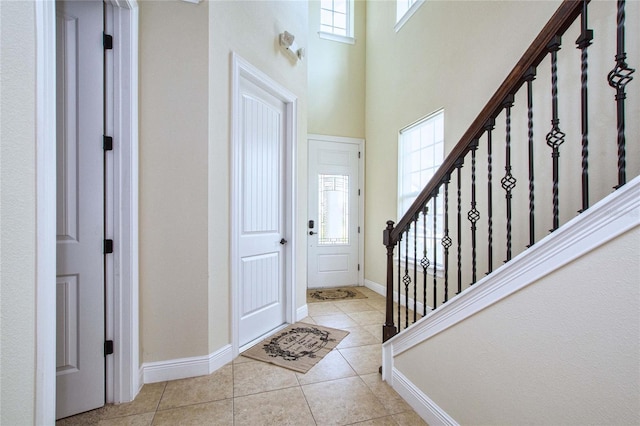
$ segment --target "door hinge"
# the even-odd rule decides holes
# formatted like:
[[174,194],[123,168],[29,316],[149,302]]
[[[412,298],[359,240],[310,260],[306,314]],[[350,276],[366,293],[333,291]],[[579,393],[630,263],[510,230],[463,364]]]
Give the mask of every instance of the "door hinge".
[[357,270],[360,271],[360,264],[357,265]]
[[104,343],[104,356],[110,355],[114,353],[114,344],[113,340],[106,340]]
[[360,226],[358,226],[358,233],[360,233]]
[[104,136],[103,134],[103,150],[108,151],[114,150],[113,149],[113,138],[110,136]]
[[113,240],[111,239],[105,239],[104,242],[104,254],[108,254],[113,253]]
[[358,196],[362,195],[361,194],[361,190],[359,188],[358,190]]
[[109,50],[113,49],[113,37],[103,32],[103,46],[105,50]]
[[358,155],[359,160],[361,157],[361,153],[359,150]]

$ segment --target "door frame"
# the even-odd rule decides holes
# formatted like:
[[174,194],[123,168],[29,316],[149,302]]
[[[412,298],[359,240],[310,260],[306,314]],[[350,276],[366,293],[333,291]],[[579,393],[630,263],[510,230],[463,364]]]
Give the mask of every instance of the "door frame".
[[[360,228],[358,235],[358,262],[360,266],[358,273],[358,286],[364,286],[364,235],[365,217],[364,213],[365,199],[365,139],[315,134],[307,134],[307,144],[311,140],[315,140],[323,142],[330,142],[346,144],[354,144],[358,146],[359,153],[358,170],[358,187],[360,191],[360,195],[358,201],[358,221]],[[309,252],[307,249],[307,263],[308,261]],[[308,270],[307,272],[307,289],[308,287]]]
[[232,71],[231,80],[232,85],[231,104],[231,185],[230,189],[231,207],[231,233],[230,237],[231,265],[230,275],[231,293],[232,353],[234,358],[240,354],[239,336],[240,309],[241,295],[239,289],[240,260],[238,239],[240,227],[240,204],[241,160],[240,149],[241,123],[239,119],[241,106],[240,85],[242,79],[248,80],[285,103],[287,121],[286,125],[285,170],[285,237],[289,242],[284,246],[285,264],[285,321],[292,324],[296,320],[295,289],[294,280],[296,267],[295,258],[296,200],[297,184],[295,163],[297,139],[297,97],[291,92],[237,54],[237,52],[231,52]]
[[[113,356],[107,358],[106,402],[118,403],[132,401],[139,391],[142,383],[139,360],[138,279],[138,8],[136,0],[106,0],[106,28],[112,31],[114,47],[107,63],[113,84],[108,86],[107,107],[108,128],[112,133],[117,148],[111,162],[107,164],[107,175],[112,185],[107,188],[112,208],[107,211],[108,221],[107,231],[115,241],[114,255],[107,261],[106,337],[117,342]],[[56,281],[56,84],[55,2],[35,2],[36,29],[36,223],[36,331],[35,424],[53,424],[55,420],[56,376],[56,295],[55,289]]]

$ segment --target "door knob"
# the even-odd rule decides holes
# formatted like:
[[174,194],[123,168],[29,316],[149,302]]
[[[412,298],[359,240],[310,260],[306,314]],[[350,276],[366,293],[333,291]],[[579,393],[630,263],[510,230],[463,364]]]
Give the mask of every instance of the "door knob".
[[309,235],[313,235],[317,233],[313,231],[309,231]]
[[282,238],[280,241],[281,246],[282,245],[285,245],[288,241],[286,239]]

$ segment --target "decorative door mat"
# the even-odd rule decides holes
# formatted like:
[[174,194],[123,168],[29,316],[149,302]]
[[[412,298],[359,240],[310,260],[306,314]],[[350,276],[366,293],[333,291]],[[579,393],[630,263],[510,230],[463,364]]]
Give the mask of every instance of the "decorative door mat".
[[333,301],[357,299],[366,299],[367,297],[355,288],[352,287],[348,288],[344,288],[316,289],[307,291],[307,301],[310,303],[314,302]]
[[304,374],[317,363],[347,336],[350,332],[332,328],[298,322],[289,326],[264,340],[242,353],[243,356],[262,361],[293,370]]

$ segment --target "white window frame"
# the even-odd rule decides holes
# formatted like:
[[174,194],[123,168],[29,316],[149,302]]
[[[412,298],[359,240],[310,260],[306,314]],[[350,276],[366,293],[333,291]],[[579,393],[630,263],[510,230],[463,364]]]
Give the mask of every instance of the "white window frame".
[[[398,136],[398,184],[397,221],[401,218],[409,208],[429,180],[441,165],[444,160],[444,110],[441,109],[423,118],[400,130]],[[427,271],[432,274],[444,271],[443,260],[444,255],[441,243],[444,229],[443,202],[442,196],[438,196],[436,205],[437,225],[435,248],[437,256],[435,270],[433,263],[433,202],[428,203],[429,211],[427,218],[427,258],[431,261]],[[427,157],[427,163],[423,164],[424,158],[419,160],[417,165],[413,160],[410,165],[407,160],[409,152],[424,151],[429,150],[439,158]],[[421,216],[418,222],[419,230],[417,241],[418,263],[422,257],[424,245],[423,240],[423,220]],[[410,147],[411,137],[418,131],[431,127],[434,133],[428,136],[423,134],[420,138],[419,147]],[[413,265],[416,261],[413,248],[414,231],[413,226],[408,235],[409,241],[409,251],[408,256],[409,264]],[[406,189],[409,184],[410,174],[420,173],[421,177],[416,189],[410,192]],[[399,243],[399,248],[396,252],[404,264],[405,258],[405,240]],[[421,265],[418,269],[422,272]]]
[[[346,4],[346,30],[345,28],[346,35],[338,34],[332,32],[320,30],[318,33],[320,38],[322,39],[344,43],[349,44],[355,44],[354,31],[354,0],[343,0]],[[320,20],[319,24],[321,29],[323,27],[322,20],[322,0],[320,3]],[[324,10],[334,10],[330,9],[324,8]],[[330,1],[334,2],[337,0],[327,0]]]
[[396,0],[396,23],[394,27],[395,32],[398,32],[420,7],[424,4],[426,0]]

